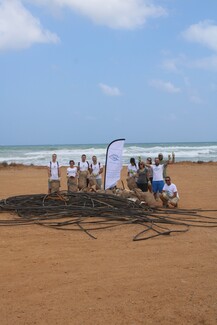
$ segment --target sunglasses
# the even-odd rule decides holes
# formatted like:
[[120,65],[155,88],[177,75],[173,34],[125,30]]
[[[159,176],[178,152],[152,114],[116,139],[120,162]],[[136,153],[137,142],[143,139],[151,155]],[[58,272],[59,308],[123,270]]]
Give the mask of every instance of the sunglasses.
[[170,179],[165,179],[166,182],[170,181]]

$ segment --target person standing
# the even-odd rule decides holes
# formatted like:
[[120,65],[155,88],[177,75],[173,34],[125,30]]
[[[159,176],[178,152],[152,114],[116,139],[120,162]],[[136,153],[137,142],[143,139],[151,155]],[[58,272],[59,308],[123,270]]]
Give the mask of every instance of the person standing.
[[59,164],[57,160],[57,156],[54,152],[54,154],[52,154],[52,159],[49,164],[48,167],[48,191],[49,195],[50,193],[59,192],[60,186],[60,179],[61,175],[60,168]]
[[163,173],[164,168],[167,166],[168,162],[168,161],[163,164],[160,164],[159,159],[157,156],[155,159],[155,164],[149,165],[151,164],[146,164],[147,167],[151,167],[153,172],[152,190],[154,195],[155,199],[157,199],[157,195],[162,192],[164,184]]
[[148,157],[146,161],[147,162],[145,163],[150,165],[147,167],[147,165],[145,166],[148,168],[149,176],[148,186],[148,190],[152,193],[152,187],[153,175],[153,171],[151,167],[150,166],[151,163],[152,165],[152,158],[150,157]]
[[81,161],[79,162],[78,163],[78,187],[80,190],[87,187],[88,183],[89,169],[89,163],[90,162],[86,161],[86,156],[84,153],[81,157]]
[[99,162],[97,161],[97,157],[94,155],[92,158],[92,163],[90,165],[90,176],[92,176],[95,181],[97,185],[97,189],[101,189],[102,185],[102,181],[103,165]]
[[127,169],[127,180],[126,178],[128,188],[131,190],[137,188],[137,183],[136,185],[137,178],[137,174],[138,168],[136,163],[135,158],[132,157],[130,160],[130,164],[128,164]]
[[164,160],[163,154],[161,153],[158,154],[158,157],[160,165],[164,165],[163,176],[164,180],[166,178],[167,174],[167,165],[165,165],[166,164],[164,163],[170,164],[175,162],[175,154],[176,153],[172,152],[172,161],[171,159],[171,155],[168,155],[168,160]]
[[143,192],[147,192],[148,190],[148,184],[149,176],[148,169],[143,161],[141,161],[139,165],[139,169],[137,171],[137,179],[136,183],[139,189],[140,188],[142,191]]
[[67,169],[67,180],[68,192],[77,192],[78,189],[77,184],[77,167],[75,165],[74,160],[70,160],[69,162],[70,166]]
[[136,159],[132,157],[130,160],[130,164],[128,164],[127,171],[128,178],[129,177],[135,177],[137,174],[137,170],[138,170],[135,160]]
[[179,196],[176,185],[171,182],[171,179],[168,175],[165,179],[165,185],[164,185],[162,193],[160,195],[160,199],[162,200],[164,208],[165,207],[169,207],[170,204],[172,207],[176,207],[178,206]]

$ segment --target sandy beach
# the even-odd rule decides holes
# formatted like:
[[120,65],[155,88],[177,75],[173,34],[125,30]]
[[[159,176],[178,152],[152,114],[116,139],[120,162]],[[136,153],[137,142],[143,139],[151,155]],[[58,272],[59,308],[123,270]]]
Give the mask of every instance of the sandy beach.
[[[60,231],[34,225],[29,226],[0,227],[1,238],[0,253],[1,264],[0,291],[0,324],[60,324],[87,325],[118,324],[129,325],[170,324],[217,325],[217,228],[192,228],[187,233],[175,234],[139,242],[133,242],[132,238],[137,226],[130,225],[97,232],[97,241],[80,232]],[[186,209],[196,208],[217,210],[216,190],[217,178],[217,163],[201,163],[182,162],[169,165],[168,173],[178,188],[180,199],[179,207]],[[45,167],[27,167],[26,166],[0,167],[0,200],[12,196],[47,192],[47,171]],[[61,190],[66,190],[66,168],[62,167]],[[122,179],[126,187],[126,167],[122,172]],[[0,219],[10,218],[10,214],[0,213]],[[216,212],[209,212],[210,215],[216,216]]]

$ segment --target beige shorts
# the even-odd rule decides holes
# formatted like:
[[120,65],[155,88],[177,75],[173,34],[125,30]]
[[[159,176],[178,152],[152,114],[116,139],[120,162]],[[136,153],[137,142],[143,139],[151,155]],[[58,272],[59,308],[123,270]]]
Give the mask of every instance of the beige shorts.
[[163,191],[162,195],[164,199],[165,200],[171,203],[176,204],[178,203],[179,199],[178,197],[171,198],[164,192]]
[[60,186],[60,181],[58,180],[49,180],[48,183],[48,189],[49,189],[51,193],[58,192],[60,188],[61,184]]
[[171,199],[169,198],[168,202],[170,203],[177,204],[179,200],[179,198],[177,197],[175,197]]
[[68,189],[69,192],[77,192],[78,188],[77,181],[77,177],[69,177],[67,181]]

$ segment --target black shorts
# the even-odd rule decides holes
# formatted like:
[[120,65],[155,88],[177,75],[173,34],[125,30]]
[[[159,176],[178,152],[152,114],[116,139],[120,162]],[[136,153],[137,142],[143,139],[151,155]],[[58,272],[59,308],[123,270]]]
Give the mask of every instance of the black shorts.
[[148,190],[148,183],[137,183],[138,188],[142,190],[142,192],[147,192]]

